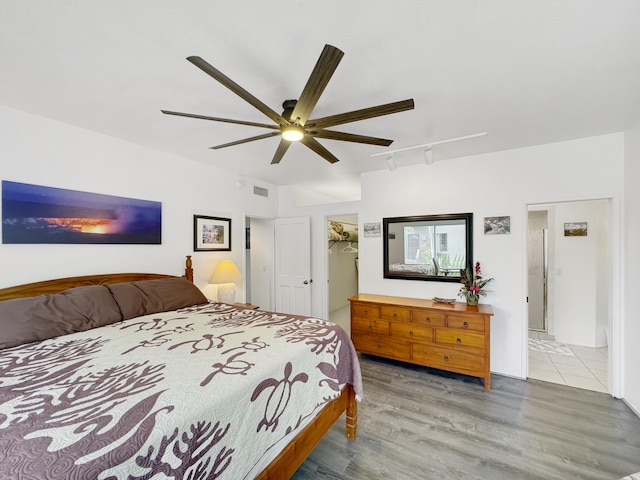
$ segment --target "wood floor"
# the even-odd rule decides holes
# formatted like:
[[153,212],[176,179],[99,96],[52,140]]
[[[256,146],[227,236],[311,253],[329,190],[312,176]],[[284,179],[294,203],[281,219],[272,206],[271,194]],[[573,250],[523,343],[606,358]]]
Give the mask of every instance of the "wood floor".
[[345,438],[343,419],[337,422],[292,478],[296,480],[340,479],[359,480],[394,479],[488,479],[493,480],[546,479],[617,479],[640,470],[640,419],[622,402],[606,394],[535,380],[526,381],[493,375],[489,392],[485,392],[480,379],[435,372],[429,369],[363,355],[361,361],[366,398],[359,404],[358,437],[352,443]]

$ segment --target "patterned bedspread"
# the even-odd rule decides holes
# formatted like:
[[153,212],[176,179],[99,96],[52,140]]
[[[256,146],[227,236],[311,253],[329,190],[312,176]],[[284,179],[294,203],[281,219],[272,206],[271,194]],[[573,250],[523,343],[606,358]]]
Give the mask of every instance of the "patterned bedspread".
[[268,448],[307,419],[318,406],[337,396],[346,383],[354,385],[358,399],[362,394],[360,371],[355,351],[346,332],[334,324],[316,319],[235,308],[225,304],[214,303],[140,317],[84,332],[0,351],[0,479],[86,480],[91,479],[196,479],[243,479]]

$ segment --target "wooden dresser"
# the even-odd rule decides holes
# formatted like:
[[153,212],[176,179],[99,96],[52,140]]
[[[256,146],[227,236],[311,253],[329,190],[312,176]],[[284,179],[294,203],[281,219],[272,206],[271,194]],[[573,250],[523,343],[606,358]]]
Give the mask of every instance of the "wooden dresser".
[[366,294],[359,294],[349,298],[351,305],[351,336],[356,349],[360,352],[483,378],[485,389],[490,390],[490,319],[493,314],[490,306],[482,304],[477,307],[469,307],[464,303],[444,304],[422,299]]

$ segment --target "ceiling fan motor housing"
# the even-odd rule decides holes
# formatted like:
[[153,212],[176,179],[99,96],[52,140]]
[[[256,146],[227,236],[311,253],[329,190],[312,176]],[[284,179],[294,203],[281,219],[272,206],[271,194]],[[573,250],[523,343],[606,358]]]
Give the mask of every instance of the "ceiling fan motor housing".
[[297,100],[295,99],[288,99],[283,102],[282,106],[284,110],[283,109],[282,117],[290,121],[292,120],[291,117],[291,113],[292,115],[294,109],[297,104]]

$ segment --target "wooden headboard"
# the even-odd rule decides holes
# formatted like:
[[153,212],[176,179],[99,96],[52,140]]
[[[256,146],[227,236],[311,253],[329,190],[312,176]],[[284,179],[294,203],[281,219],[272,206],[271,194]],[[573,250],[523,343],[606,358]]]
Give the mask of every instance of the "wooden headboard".
[[[165,274],[141,273],[117,273],[115,274],[109,274],[95,275],[61,278],[21,285],[0,289],[0,301],[35,296],[45,294],[55,294],[74,287],[92,285],[102,285],[125,282],[163,278],[174,278],[177,276]],[[189,281],[193,282],[193,272],[191,256],[186,256],[185,271],[185,276]]]

